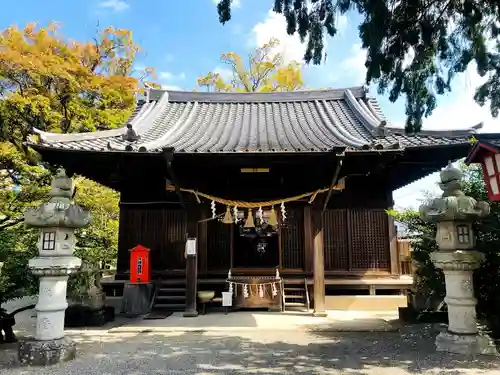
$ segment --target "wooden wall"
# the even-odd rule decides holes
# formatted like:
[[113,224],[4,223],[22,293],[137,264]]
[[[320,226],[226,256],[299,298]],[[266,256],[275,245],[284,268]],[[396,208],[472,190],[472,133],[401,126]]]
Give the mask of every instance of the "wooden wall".
[[184,255],[186,231],[186,215],[184,211],[179,208],[146,206],[122,205],[120,209],[119,249],[118,262],[118,272],[128,271],[130,262],[128,250],[140,244],[151,250],[151,263],[154,271],[171,270],[185,270],[185,259]]
[[305,264],[305,258],[306,254],[305,250],[304,231],[304,211],[303,207],[296,207],[287,211],[287,218],[280,233],[281,264],[281,268],[293,270],[304,270]]
[[324,231],[325,271],[390,271],[390,253],[388,217],[384,209],[330,209],[325,211],[323,217]]

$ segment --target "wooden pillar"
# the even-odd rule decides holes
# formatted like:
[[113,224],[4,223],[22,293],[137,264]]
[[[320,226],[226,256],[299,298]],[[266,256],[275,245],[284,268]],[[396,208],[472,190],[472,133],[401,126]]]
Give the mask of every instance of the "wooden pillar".
[[[197,261],[198,257],[197,254],[198,250],[197,248],[194,254],[187,254],[187,247],[186,249],[186,289],[185,310],[183,316],[186,317],[194,317],[198,316],[197,307]],[[186,241],[191,240],[197,240],[198,218],[196,207],[193,203],[187,206],[187,226]]]
[[325,308],[325,278],[324,255],[324,248],[322,211],[319,209],[314,209],[312,215],[313,229],[312,233],[313,239],[313,256],[314,290],[314,311],[312,315],[322,317],[327,316]]
[[304,206],[304,239],[305,255],[305,259],[304,266],[306,273],[313,273],[313,260],[314,256],[313,247],[312,224],[311,206]]
[[[208,233],[208,221],[205,220],[198,223],[198,270],[200,274],[205,276],[207,275],[208,265],[207,243]],[[208,213],[206,208],[202,207],[201,210],[201,219],[208,219]]]
[[392,216],[388,215],[388,232],[389,246],[390,266],[390,270],[392,275],[401,275],[400,263],[400,259],[398,250],[397,237],[397,231],[394,220]]

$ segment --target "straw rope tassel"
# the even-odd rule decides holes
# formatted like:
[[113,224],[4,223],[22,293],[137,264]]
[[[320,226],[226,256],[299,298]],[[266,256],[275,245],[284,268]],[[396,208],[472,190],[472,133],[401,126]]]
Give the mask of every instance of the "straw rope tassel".
[[244,225],[245,228],[254,228],[255,226],[253,218],[252,211],[251,209],[248,209],[248,214],[247,219]]

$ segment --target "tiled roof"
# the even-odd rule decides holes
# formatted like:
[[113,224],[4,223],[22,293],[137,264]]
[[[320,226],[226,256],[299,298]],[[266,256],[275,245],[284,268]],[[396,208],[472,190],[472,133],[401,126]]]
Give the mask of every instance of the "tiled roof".
[[368,97],[363,86],[349,89],[302,91],[273,93],[216,93],[169,91],[154,89],[149,90],[146,101],[140,102],[128,122],[139,136],[140,140],[130,141],[125,138],[126,128],[88,133],[66,134],[54,134],[41,132],[38,147],[88,151],[137,151],[158,152],[167,147],[173,147],[176,152],[196,153],[243,152],[319,152],[342,148],[353,151],[372,149],[378,150],[456,144],[464,144],[472,131],[422,132],[417,135],[406,135],[403,129],[391,127],[384,118],[376,101]]

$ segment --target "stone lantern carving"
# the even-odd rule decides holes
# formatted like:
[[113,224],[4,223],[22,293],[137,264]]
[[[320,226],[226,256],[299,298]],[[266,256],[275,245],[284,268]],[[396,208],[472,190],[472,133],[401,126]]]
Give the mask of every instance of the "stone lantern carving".
[[72,204],[73,190],[72,180],[66,176],[65,170],[60,169],[52,181],[49,202],[41,205],[37,208],[27,209],[24,215],[26,227],[40,228],[40,235],[37,244],[39,255],[29,261],[29,267],[35,275],[40,276],[38,302],[35,308],[37,314],[36,323],[36,333],[34,339],[19,342],[18,354],[21,365],[48,365],[74,358],[76,351],[75,344],[64,335],[64,327],[65,311],[68,305],[66,298],[68,275],[77,271],[81,265],[81,260],[73,255],[74,248],[76,241],[74,230],[88,226],[91,220],[90,213],[85,211],[79,206]]
[[473,198],[465,195],[461,190],[463,174],[460,170],[450,165],[440,173],[440,187],[443,192],[442,196],[420,206],[420,215],[423,220],[429,222],[436,222],[437,226],[436,240],[439,250],[431,254],[431,259],[436,267],[442,269],[445,277],[446,296],[445,301],[448,307],[449,324],[447,332],[441,332],[436,339],[437,350],[465,354],[497,354],[494,343],[486,336],[478,334],[475,309],[477,301],[474,297],[473,284],[473,272],[484,259],[484,254],[474,250],[475,244],[475,236],[472,224],[475,220],[485,217],[490,213],[490,205],[485,202],[478,202]]

